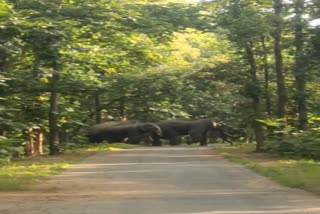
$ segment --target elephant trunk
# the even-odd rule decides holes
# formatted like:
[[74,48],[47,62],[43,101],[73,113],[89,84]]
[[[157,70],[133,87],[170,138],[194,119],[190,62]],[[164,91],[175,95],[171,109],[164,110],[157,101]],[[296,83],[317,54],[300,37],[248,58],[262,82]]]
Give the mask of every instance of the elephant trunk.
[[154,124],[156,128],[155,133],[156,135],[161,137],[163,135],[162,132],[161,128],[158,126]]

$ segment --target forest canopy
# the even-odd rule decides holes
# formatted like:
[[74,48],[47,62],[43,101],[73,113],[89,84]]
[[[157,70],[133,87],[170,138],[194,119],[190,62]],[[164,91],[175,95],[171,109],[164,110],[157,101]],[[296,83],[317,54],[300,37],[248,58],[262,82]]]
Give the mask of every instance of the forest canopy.
[[[304,143],[305,150],[312,150],[310,157],[319,157],[320,143],[315,136],[319,136],[320,104],[319,84],[320,30],[320,6],[318,0],[277,0],[269,1],[247,0],[186,1],[144,0],[138,1],[122,0],[0,0],[0,156],[7,156],[13,148],[22,147],[24,140],[22,133],[26,127],[40,127],[45,133],[45,138],[51,154],[59,154],[61,145],[71,142],[86,141],[84,134],[86,127],[105,121],[131,119],[149,122],[174,118],[216,118],[245,133],[250,133],[257,144],[257,151],[268,145],[274,152],[284,148],[296,148],[297,144]],[[292,141],[292,136],[300,140]]]

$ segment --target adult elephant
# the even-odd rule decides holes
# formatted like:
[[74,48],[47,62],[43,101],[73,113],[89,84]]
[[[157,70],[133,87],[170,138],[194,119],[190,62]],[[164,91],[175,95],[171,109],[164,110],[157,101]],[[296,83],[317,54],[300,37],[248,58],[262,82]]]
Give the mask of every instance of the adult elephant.
[[118,122],[108,122],[95,125],[90,128],[87,135],[90,143],[99,143],[103,141],[106,141],[110,143],[115,142],[123,142],[125,141],[131,144],[137,144],[140,140],[145,138],[145,136],[151,136],[159,138],[162,134],[161,128],[152,123],[143,123],[129,122],[131,121],[125,122],[120,121]]
[[196,142],[200,142],[200,146],[207,146],[207,132],[210,130],[218,130],[222,128],[221,124],[219,122],[209,119],[199,119],[195,120],[179,119],[175,119],[173,120],[165,120],[154,123],[161,128],[162,132],[162,137],[155,137],[153,143],[154,146],[158,146],[161,145],[160,138],[169,140],[170,145],[174,146],[180,144],[180,136],[186,136],[186,135],[190,136],[190,144]]

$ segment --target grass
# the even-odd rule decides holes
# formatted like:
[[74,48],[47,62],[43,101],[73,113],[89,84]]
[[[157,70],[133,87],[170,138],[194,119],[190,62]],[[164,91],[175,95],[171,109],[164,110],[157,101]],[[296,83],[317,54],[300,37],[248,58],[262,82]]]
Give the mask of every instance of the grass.
[[14,159],[9,165],[4,166],[0,166],[0,191],[10,191],[27,190],[28,185],[41,180],[50,175],[58,174],[65,169],[79,162],[89,156],[99,151],[110,151],[124,149],[128,149],[133,148],[138,146],[134,145],[131,145],[120,143],[115,144],[100,144],[90,145],[84,148],[74,148],[70,150],[65,151],[63,155],[53,156],[45,155],[34,157],[23,157]]
[[111,151],[125,149],[130,149],[135,148],[140,146],[142,145],[136,145],[121,143],[114,143],[112,144],[102,144],[90,145],[85,149],[88,151]]
[[292,159],[271,154],[263,153],[258,153],[254,152],[254,145],[246,144],[247,145],[231,146],[220,146],[215,148],[216,153],[221,155],[234,162],[240,163],[262,175],[268,177],[277,182],[285,186],[303,189],[320,195],[320,161],[301,159]]

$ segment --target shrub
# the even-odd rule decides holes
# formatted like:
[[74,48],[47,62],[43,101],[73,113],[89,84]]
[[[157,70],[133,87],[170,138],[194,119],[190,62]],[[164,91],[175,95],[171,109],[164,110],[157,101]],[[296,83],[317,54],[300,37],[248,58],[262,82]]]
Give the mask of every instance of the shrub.
[[282,155],[284,155],[294,157],[298,157],[316,159],[320,159],[320,131],[318,130],[313,130],[311,131],[307,131],[298,133],[294,133],[290,135],[285,135],[268,142],[267,141],[266,148],[267,150],[278,153]]
[[22,145],[21,144],[21,139],[15,138],[10,138],[10,139],[3,136],[0,136],[0,165],[6,165],[10,163],[12,158],[16,156],[18,156],[24,152],[24,149]]

